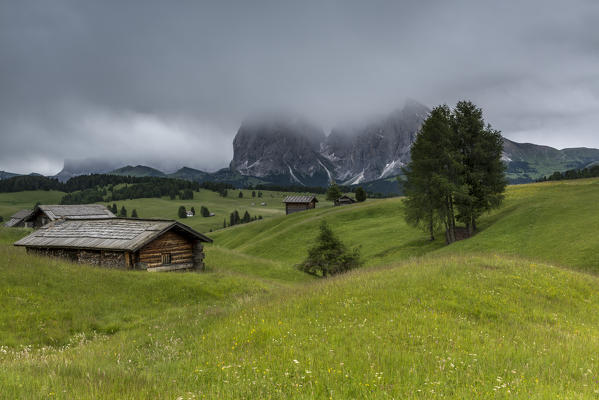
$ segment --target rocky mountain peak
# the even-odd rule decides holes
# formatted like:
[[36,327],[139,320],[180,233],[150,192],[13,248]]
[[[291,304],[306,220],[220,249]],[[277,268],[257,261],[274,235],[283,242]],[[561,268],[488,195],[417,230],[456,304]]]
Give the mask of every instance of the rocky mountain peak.
[[404,107],[382,117],[373,118],[362,124],[347,124],[338,126],[326,137],[322,129],[304,119],[280,115],[273,118],[254,118],[243,123],[234,140],[234,156],[230,168],[243,174],[261,177],[278,176],[276,180],[309,185],[326,184],[333,179],[345,184],[353,184],[382,178],[399,173],[401,169],[409,160],[410,147],[421,125],[429,111],[425,106],[414,101],[408,101]]

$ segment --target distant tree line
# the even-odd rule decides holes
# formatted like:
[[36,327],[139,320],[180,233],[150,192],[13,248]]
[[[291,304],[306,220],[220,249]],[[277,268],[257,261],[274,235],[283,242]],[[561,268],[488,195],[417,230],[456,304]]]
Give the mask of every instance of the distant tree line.
[[[178,179],[158,177],[136,177],[105,174],[92,174],[74,177],[63,183],[54,178],[39,176],[18,176],[6,179],[0,181],[0,192],[14,192],[32,190],[55,190],[70,193],[92,189],[101,192],[107,187],[118,195],[115,199],[125,198],[158,197],[167,195],[173,190],[177,192],[186,190],[197,191],[201,188],[199,183]],[[125,184],[122,188],[114,189],[114,186]],[[88,192],[85,196],[91,196],[92,192]]]
[[562,172],[557,171],[552,174],[553,175],[541,177],[537,182],[567,180],[588,178],[599,177],[599,165],[595,165],[589,168],[577,169],[573,169]]

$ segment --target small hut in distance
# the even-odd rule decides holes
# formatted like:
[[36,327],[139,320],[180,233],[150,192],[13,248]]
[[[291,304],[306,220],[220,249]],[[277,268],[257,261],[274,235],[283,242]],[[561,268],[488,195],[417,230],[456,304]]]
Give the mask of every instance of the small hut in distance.
[[31,227],[30,223],[25,222],[25,219],[32,213],[32,209],[25,209],[19,211],[13,215],[6,221],[4,225],[7,227]]
[[283,201],[286,207],[286,215],[288,215],[297,212],[315,208],[318,201],[316,197],[312,195],[308,195],[306,196],[287,196]]
[[357,201],[352,198],[346,195],[344,195],[340,197],[334,202],[335,206],[346,205],[353,204]]

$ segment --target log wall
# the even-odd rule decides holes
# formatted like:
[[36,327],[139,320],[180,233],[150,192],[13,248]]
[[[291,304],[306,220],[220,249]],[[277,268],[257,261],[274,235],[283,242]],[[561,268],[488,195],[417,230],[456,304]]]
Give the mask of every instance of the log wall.
[[135,257],[138,262],[139,267],[144,268],[166,267],[162,263],[162,254],[171,253],[171,265],[189,264],[191,268],[194,267],[194,242],[175,232],[169,231],[140,249],[138,257]]
[[309,203],[286,203],[286,215],[291,214],[297,212],[315,208],[315,204],[316,203],[313,202]]

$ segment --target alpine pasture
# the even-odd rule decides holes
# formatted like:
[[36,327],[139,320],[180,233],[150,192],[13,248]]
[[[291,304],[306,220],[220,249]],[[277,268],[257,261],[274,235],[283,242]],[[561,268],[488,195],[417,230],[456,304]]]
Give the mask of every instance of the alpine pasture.
[[[425,233],[405,225],[401,198],[369,201],[335,208],[321,201],[316,209],[284,217],[282,204],[265,197],[273,212],[265,219],[208,233],[215,243],[206,247],[207,272],[188,274],[150,274],[146,272],[107,270],[28,255],[10,244],[28,231],[2,228],[0,236],[0,398],[394,398],[597,398],[599,392],[599,242],[596,200],[599,196],[599,179],[510,186],[504,206],[481,220],[478,235],[446,247],[441,241],[429,242]],[[315,279],[295,269],[316,236],[322,218],[349,247],[360,246],[365,267],[334,278]],[[122,202],[129,212],[135,207],[142,217],[175,218],[179,200],[142,199]],[[29,201],[31,194],[17,193],[2,196],[3,215]],[[228,201],[259,202],[246,195],[240,200],[232,190],[229,199],[214,198],[213,209]],[[214,226],[200,223],[194,227],[206,232]],[[207,201],[194,198],[188,205],[207,205]],[[191,224],[204,218],[197,216],[182,222]]]

